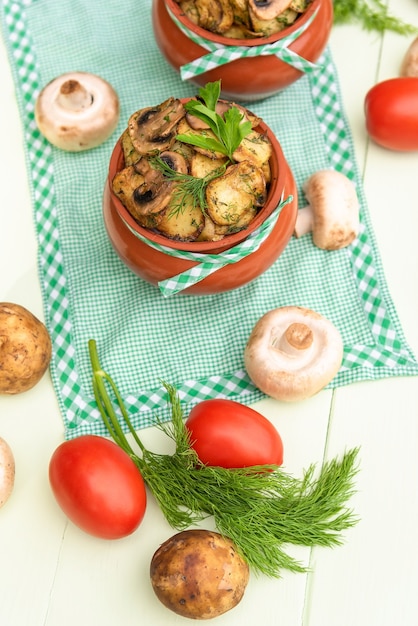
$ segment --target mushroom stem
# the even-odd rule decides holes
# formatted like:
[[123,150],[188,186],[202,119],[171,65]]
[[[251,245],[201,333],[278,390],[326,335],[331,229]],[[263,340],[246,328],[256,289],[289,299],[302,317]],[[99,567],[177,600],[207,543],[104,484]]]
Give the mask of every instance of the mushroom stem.
[[277,337],[273,337],[273,340],[271,344],[273,348],[289,356],[298,356],[302,350],[308,350],[311,346],[313,342],[313,334],[311,329],[305,324],[296,322],[291,324],[290,324],[284,333]]
[[81,83],[76,80],[71,79],[64,82],[60,87],[57,98],[57,104],[64,109],[70,111],[77,112],[90,107],[93,102],[93,96]]
[[297,239],[308,233],[312,231],[313,227],[313,211],[311,206],[308,205],[298,210],[296,221],[294,229],[294,234]]

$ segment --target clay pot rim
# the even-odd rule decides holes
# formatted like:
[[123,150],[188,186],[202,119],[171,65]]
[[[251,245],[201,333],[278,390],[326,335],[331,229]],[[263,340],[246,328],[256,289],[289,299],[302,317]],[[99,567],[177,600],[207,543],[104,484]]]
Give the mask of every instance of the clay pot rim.
[[[277,169],[273,157],[269,160],[273,164],[272,171],[272,177],[266,203],[257,214],[248,227],[236,233],[231,234],[218,241],[187,242],[170,239],[158,233],[140,226],[135,220],[113,191],[112,186],[112,181],[119,168],[120,161],[123,155],[120,137],[114,147],[109,164],[108,186],[115,208],[122,221],[135,233],[155,244],[175,250],[199,253],[217,253],[229,249],[245,240],[252,233],[270,216],[277,207],[282,197],[284,189],[284,184],[280,187],[281,174],[280,162],[286,160],[280,144],[272,129],[262,120],[256,128],[265,133],[271,142],[277,161]],[[180,98],[181,102],[185,103],[193,98]],[[281,215],[277,218],[280,222]]]
[[180,22],[187,28],[197,35],[214,43],[220,44],[226,47],[230,46],[251,47],[273,43],[291,34],[298,29],[308,21],[316,10],[322,0],[314,0],[302,15],[296,19],[294,23],[280,31],[269,36],[251,39],[240,39],[225,37],[204,29],[194,23],[183,13],[179,4],[174,0],[164,0],[169,10],[176,18]]

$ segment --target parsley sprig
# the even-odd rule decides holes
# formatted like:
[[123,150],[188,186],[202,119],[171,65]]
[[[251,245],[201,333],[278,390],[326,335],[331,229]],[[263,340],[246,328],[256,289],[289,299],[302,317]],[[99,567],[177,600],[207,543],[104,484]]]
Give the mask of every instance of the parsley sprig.
[[233,154],[240,144],[242,140],[251,132],[251,122],[247,121],[243,121],[244,117],[237,107],[233,106],[226,111],[223,117],[216,112],[216,107],[221,91],[221,80],[209,83],[199,89],[199,99],[189,101],[184,105],[187,111],[206,123],[212,131],[216,138],[208,137],[196,134],[183,134],[177,135],[177,140],[182,142],[225,155],[229,160],[233,161]]

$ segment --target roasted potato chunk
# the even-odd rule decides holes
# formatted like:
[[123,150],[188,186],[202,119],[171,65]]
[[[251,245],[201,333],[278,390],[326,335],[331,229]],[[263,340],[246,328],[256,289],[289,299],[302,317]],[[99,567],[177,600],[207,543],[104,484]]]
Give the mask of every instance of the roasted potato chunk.
[[271,143],[266,135],[265,135],[254,130],[242,140],[240,145],[234,153],[233,157],[235,161],[240,162],[246,160],[253,162],[256,165],[261,168],[271,158],[272,152],[272,148]]
[[196,151],[190,162],[190,172],[192,176],[199,178],[204,178],[216,170],[220,168],[226,163],[226,159],[214,159],[197,152]]
[[127,209],[136,220],[138,217],[138,212],[133,197],[134,190],[143,184],[145,180],[143,175],[137,172],[133,166],[134,165],[129,165],[117,173],[113,179],[112,186],[113,191]]
[[263,206],[266,200],[266,183],[261,169],[248,160],[229,167],[224,175],[214,179],[208,183],[206,190],[207,213],[216,224],[225,225],[231,228],[238,224],[245,214],[253,209],[257,210]]
[[122,135],[121,140],[121,144],[124,157],[125,165],[128,166],[133,164],[138,161],[141,157],[134,147],[131,138],[129,134],[128,129],[126,129]]
[[173,203],[162,212],[161,219],[158,224],[158,230],[166,236],[172,239],[183,241],[193,241],[199,236],[204,227],[205,220],[201,208],[195,205],[191,197],[188,199],[182,196],[182,205],[181,209],[175,206],[175,193]]

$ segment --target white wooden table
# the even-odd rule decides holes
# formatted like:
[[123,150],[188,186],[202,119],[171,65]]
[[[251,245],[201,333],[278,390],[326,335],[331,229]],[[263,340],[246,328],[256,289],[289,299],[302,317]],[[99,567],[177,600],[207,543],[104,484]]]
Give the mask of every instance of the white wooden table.
[[[386,380],[355,384],[332,392],[324,391],[302,403],[286,405],[267,399],[256,406],[275,423],[286,443],[286,469],[299,474],[308,464],[341,454],[346,447],[361,446],[361,471],[357,479],[357,492],[351,502],[362,521],[345,535],[345,545],[336,549],[297,550],[293,552],[312,566],[310,575],[285,574],[280,581],[253,576],[240,606],[215,620],[219,626],[418,626],[418,488],[418,378],[393,378]],[[158,626],[190,623],[165,609],[154,597],[148,578],[149,563],[155,548],[172,533],[151,497],[143,524],[133,536],[112,543],[90,537],[68,522],[53,499],[48,482],[48,464],[53,451],[63,439],[63,425],[48,374],[33,390],[19,396],[0,396],[0,434],[12,447],[17,464],[14,494],[0,513],[0,626],[120,626]],[[352,130],[371,215],[389,286],[407,339],[414,352],[418,354],[418,153],[403,154],[387,151],[369,143],[364,128],[363,102],[366,92],[375,82],[397,75],[402,57],[411,39],[388,33],[382,38],[354,26],[334,28],[330,44],[340,77],[344,102]],[[42,319],[43,313],[37,270],[36,246],[30,194],[28,190],[21,128],[5,48],[0,40],[0,187],[2,191],[0,210],[0,300],[20,303]],[[418,24],[417,0],[391,0],[392,11],[406,20]],[[144,441],[153,447],[160,435],[152,429],[143,432]]]

